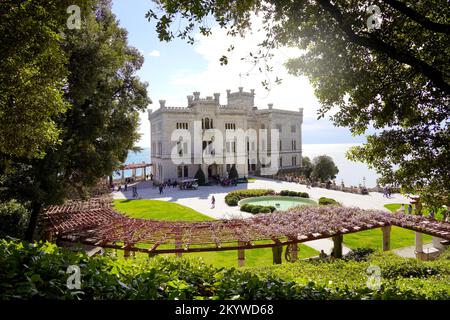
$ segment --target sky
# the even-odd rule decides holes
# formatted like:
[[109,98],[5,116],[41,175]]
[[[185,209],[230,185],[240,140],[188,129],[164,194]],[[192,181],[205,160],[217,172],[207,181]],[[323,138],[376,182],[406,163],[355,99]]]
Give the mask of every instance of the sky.
[[[284,67],[286,60],[300,54],[296,48],[284,48],[275,50],[272,63],[273,71],[269,76],[260,72],[249,63],[241,59],[257,49],[257,44],[265,35],[258,31],[258,21],[256,17],[252,31],[245,35],[244,39],[227,36],[219,27],[213,27],[210,37],[195,36],[194,46],[189,44],[184,40],[176,39],[170,42],[160,42],[155,29],[155,22],[148,22],[144,14],[155,5],[151,0],[113,0],[113,11],[120,23],[128,32],[128,40],[130,45],[139,49],[145,58],[145,62],[138,74],[141,79],[149,84],[148,91],[153,103],[148,108],[154,110],[159,109],[159,100],[166,100],[166,106],[186,107],[187,103],[187,96],[198,90],[202,97],[211,96],[216,92],[221,93],[221,104],[226,104],[226,89],[236,92],[241,85],[246,92],[255,89],[255,105],[260,109],[267,108],[268,103],[274,103],[274,108],[298,111],[303,107],[304,119],[302,136],[304,144],[323,144],[356,143],[365,142],[365,137],[353,137],[348,128],[336,128],[329,119],[317,120],[317,110],[320,106],[314,95],[313,89],[307,78],[289,75]],[[142,136],[138,145],[145,148],[150,147],[150,128],[146,112],[141,117],[140,132]],[[279,85],[272,85],[270,91],[263,88],[261,82],[268,79],[279,77],[283,82]],[[228,56],[229,60],[227,66],[221,66],[219,60],[222,55],[227,54],[226,48],[234,44],[235,50]]]

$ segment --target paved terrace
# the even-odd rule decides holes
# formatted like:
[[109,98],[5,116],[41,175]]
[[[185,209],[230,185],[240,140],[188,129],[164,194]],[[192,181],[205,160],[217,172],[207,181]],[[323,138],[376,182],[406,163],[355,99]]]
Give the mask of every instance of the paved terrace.
[[[262,178],[257,178],[257,181],[246,184],[239,184],[235,187],[209,186],[201,187],[197,190],[181,190],[178,188],[165,188],[162,195],[159,194],[158,188],[153,188],[152,183],[147,181],[139,183],[138,188],[139,197],[143,199],[150,199],[174,202],[191,208],[210,217],[217,219],[248,218],[253,217],[252,213],[241,212],[238,207],[230,207],[225,203],[224,199],[227,193],[234,190],[247,189],[272,189],[277,192],[284,190],[307,192],[313,200],[317,201],[321,197],[333,198],[345,206],[352,207],[357,207],[363,209],[374,209],[388,211],[383,205],[390,203],[408,203],[409,199],[399,194],[394,194],[389,198],[383,197],[382,193],[371,193],[368,195],[363,195],[348,193],[320,188],[308,188],[304,185],[296,183]],[[322,250],[327,254],[331,253],[333,246],[333,242],[329,239],[319,239],[303,243],[319,251]],[[114,199],[123,199],[132,198],[132,192],[130,187],[128,192],[113,192]],[[211,198],[214,194],[216,201],[215,208],[211,209]],[[350,249],[344,246],[343,249],[344,254],[348,253]]]
[[[390,203],[409,203],[409,199],[399,194],[393,194],[390,199],[385,197],[380,193],[371,193],[368,195],[363,195],[348,193],[320,188],[306,188],[306,186],[291,182],[282,181],[259,178],[255,181],[247,184],[240,184],[236,187],[209,186],[201,187],[197,190],[181,190],[178,188],[165,188],[164,193],[160,196],[158,188],[153,188],[151,182],[143,182],[138,185],[138,189],[139,197],[143,199],[150,199],[174,202],[191,208],[206,215],[218,219],[245,218],[254,216],[249,213],[241,212],[238,207],[230,207],[225,203],[224,199],[227,193],[234,190],[247,189],[272,189],[277,192],[284,190],[307,192],[313,200],[317,201],[321,197],[333,198],[345,206],[350,207],[357,207],[363,209],[374,209],[388,211],[383,205]],[[132,198],[132,192],[130,187],[128,192],[114,192],[113,199],[123,199]],[[211,209],[211,196],[214,195],[216,202],[215,208]]]

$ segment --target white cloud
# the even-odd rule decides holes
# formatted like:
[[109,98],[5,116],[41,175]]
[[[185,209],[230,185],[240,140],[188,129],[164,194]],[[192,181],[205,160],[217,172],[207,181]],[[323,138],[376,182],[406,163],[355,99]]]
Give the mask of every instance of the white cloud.
[[160,51],[159,51],[155,49],[153,50],[149,53],[149,56],[155,57],[159,57],[160,55]]
[[[208,37],[196,36],[195,50],[206,62],[207,68],[201,71],[186,69],[170,75],[170,84],[173,89],[172,97],[160,97],[167,100],[169,105],[180,106],[186,106],[186,96],[194,91],[200,91],[202,97],[211,95],[215,92],[221,92],[221,103],[226,104],[225,89],[237,91],[239,86],[243,86],[245,91],[252,89],[256,90],[255,104],[260,108],[267,108],[267,103],[274,103],[274,108],[292,110],[296,111],[300,108],[304,108],[304,118],[316,119],[316,111],[319,105],[312,88],[307,78],[289,75],[283,64],[290,58],[301,55],[301,51],[295,48],[281,48],[273,51],[274,57],[270,63],[273,68],[272,72],[268,74],[262,73],[257,69],[264,64],[253,66],[250,62],[240,59],[248,56],[250,52],[255,52],[258,48],[257,44],[264,39],[265,34],[261,32],[248,32],[244,38],[227,36],[226,31],[217,27],[212,27],[212,34]],[[261,82],[268,79],[274,81],[276,76],[283,80],[281,85],[272,84],[269,92],[264,89]],[[258,30],[261,25],[260,19],[255,16],[252,30]],[[228,62],[227,66],[221,66],[219,60],[222,55],[227,55]],[[231,52],[226,51],[231,44],[235,49]]]

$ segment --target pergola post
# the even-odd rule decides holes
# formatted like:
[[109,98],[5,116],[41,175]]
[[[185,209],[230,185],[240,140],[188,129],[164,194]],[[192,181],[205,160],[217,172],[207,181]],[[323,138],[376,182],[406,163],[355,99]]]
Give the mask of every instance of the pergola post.
[[383,240],[382,245],[383,251],[389,251],[390,249],[390,242],[391,226],[386,226],[382,227],[382,234]]
[[295,243],[291,245],[291,262],[296,262],[298,259],[298,245],[299,244]]
[[424,256],[423,247],[423,236],[421,232],[416,231],[415,233],[416,249],[415,248],[416,254],[416,258],[423,260]]
[[343,236],[341,233],[340,235],[336,235],[332,237],[334,245],[332,255],[333,253],[333,257],[338,259],[342,258],[342,248]]
[[[176,240],[175,249],[181,249],[182,247],[182,242],[181,235],[177,235]],[[177,252],[176,255],[176,257],[180,258],[182,257],[182,253],[181,252]]]
[[127,250],[128,246],[129,245],[125,244],[124,254],[124,258],[128,258],[132,255],[131,251]]
[[[243,267],[245,264],[245,250],[243,249],[238,249],[238,267]],[[245,242],[243,242],[239,241],[238,244],[240,246],[244,246],[245,244]]]

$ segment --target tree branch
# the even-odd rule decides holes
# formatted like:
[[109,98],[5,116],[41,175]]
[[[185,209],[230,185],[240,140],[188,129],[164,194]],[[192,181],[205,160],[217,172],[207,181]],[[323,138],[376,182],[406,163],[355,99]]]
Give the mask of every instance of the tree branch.
[[404,3],[397,0],[382,0],[393,8],[399,11],[414,21],[418,23],[424,27],[434,32],[450,34],[450,24],[437,23],[432,21],[426,17],[422,15],[415,10],[409,7]]
[[386,43],[383,41],[372,36],[368,37],[360,36],[353,31],[351,27],[345,20],[342,14],[335,5],[331,4],[329,0],[317,0],[321,7],[333,17],[338,23],[339,28],[346,34],[350,42],[378,52],[384,53],[389,57],[395,60],[409,65],[417,71],[431,80],[435,86],[439,88],[448,95],[450,95],[450,84],[445,81],[442,73],[437,69],[425,62],[417,58],[406,50],[402,51],[395,47]]

